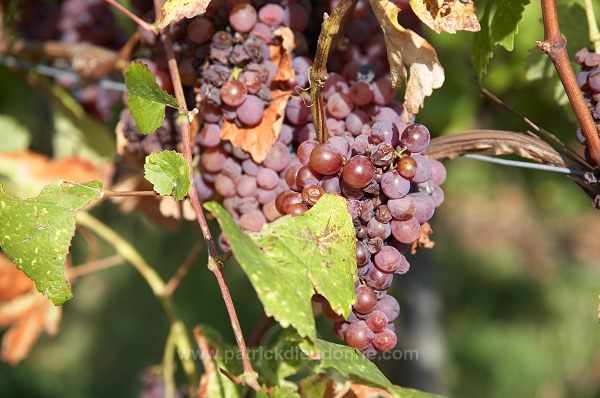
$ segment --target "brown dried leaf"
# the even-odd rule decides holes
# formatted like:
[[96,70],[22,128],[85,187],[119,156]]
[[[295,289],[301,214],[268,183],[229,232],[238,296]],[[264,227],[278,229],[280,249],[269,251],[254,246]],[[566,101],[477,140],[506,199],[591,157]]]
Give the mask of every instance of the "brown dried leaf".
[[276,141],[278,137],[282,127],[285,110],[290,95],[290,91],[275,90],[271,92],[273,99],[265,111],[261,123],[256,127],[247,129],[238,127],[233,123],[224,120],[221,132],[221,138],[224,140],[230,140],[233,145],[241,148],[250,153],[254,161],[258,163],[262,163]]
[[[57,334],[62,313],[62,307],[55,307],[48,298],[39,294],[36,290],[32,281],[28,278],[2,255],[0,256],[0,326],[9,328],[3,336],[0,354],[0,359],[14,365],[26,357],[37,341],[42,331],[44,330],[50,335]],[[5,286],[11,282],[15,284],[4,291]]]
[[[32,280],[27,277],[23,272],[19,270],[2,254],[0,254],[0,302],[9,301],[21,294],[22,294],[31,289],[35,286]],[[0,318],[0,325],[2,322]]]
[[476,10],[472,0],[410,0],[410,4],[413,11],[423,23],[438,33],[445,31],[449,33],[455,33],[462,30],[467,31],[480,31],[480,26],[475,13]]
[[271,55],[270,60],[278,66],[278,70],[276,74],[272,79],[276,81],[286,81],[295,78],[295,72],[292,68],[292,52],[295,46],[295,40],[293,31],[287,27],[281,27],[273,31],[274,35],[281,38],[281,45],[277,46],[271,46]]
[[393,398],[394,395],[382,389],[377,388],[359,384],[353,384],[348,393],[347,393],[342,397],[347,398]]
[[174,22],[178,22],[184,18],[192,18],[205,12],[211,0],[168,0],[162,5],[160,19],[158,27],[162,29]]
[[69,181],[82,182],[97,180],[102,181],[105,189],[110,186],[114,166],[109,164],[98,166],[87,160],[75,157],[53,160],[44,155],[28,151],[21,152],[0,152],[0,172],[8,177],[15,187],[16,191],[11,193],[21,198],[37,196],[43,187],[50,184],[58,178],[62,178]]
[[398,14],[400,10],[395,4],[388,0],[370,0],[371,5],[381,26],[384,33],[388,54],[392,84],[394,88],[399,88],[401,80],[408,80],[405,94],[404,111],[402,116],[404,121],[409,123],[414,115],[418,113],[423,104],[425,96],[431,95],[434,89],[441,87],[445,78],[443,69],[432,46],[424,39],[414,32],[401,26],[398,22]]
[[421,230],[419,238],[411,245],[411,254],[415,254],[419,248],[423,248],[430,249],[434,247],[435,243],[434,241],[430,240],[429,235],[431,235],[433,232],[429,223],[426,222],[421,225]]

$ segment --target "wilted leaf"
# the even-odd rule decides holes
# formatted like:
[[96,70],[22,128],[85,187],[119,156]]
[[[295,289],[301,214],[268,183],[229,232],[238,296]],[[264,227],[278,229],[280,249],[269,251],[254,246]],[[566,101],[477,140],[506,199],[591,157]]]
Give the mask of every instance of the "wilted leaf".
[[158,25],[160,29],[167,27],[171,23],[180,21],[184,18],[192,18],[205,12],[211,0],[167,0],[161,8],[161,13],[160,20]]
[[75,212],[100,198],[102,191],[102,183],[97,181],[80,184],[58,179],[52,184],[45,187],[38,197],[28,199],[24,201],[9,195],[0,186],[0,246],[6,257],[35,282],[37,290],[50,298],[55,305],[59,305],[73,297],[64,275],[64,267],[70,243],[75,231]]
[[405,122],[409,123],[413,115],[418,113],[424,102],[425,96],[431,95],[434,89],[441,87],[444,81],[444,71],[438,60],[435,50],[427,41],[411,30],[403,28],[398,22],[398,14],[400,10],[393,2],[385,0],[370,0],[373,9],[384,33],[388,54],[392,84],[394,88],[399,88],[401,80],[408,80],[405,95],[403,118]]
[[36,292],[34,283],[24,274],[15,267],[4,255],[0,254],[0,327],[10,327],[3,335],[0,357],[1,359],[14,365],[26,357],[37,341],[43,329],[50,335],[57,334],[63,309],[54,306],[50,300]]
[[165,110],[166,104],[177,109],[177,103],[175,99],[165,91],[161,89],[157,82],[155,77],[150,71],[146,65],[141,62],[132,61],[125,75],[125,81],[128,91],[128,103],[131,114],[142,133],[146,134],[155,131],[162,123],[165,117]]
[[205,203],[205,207],[216,217],[229,242],[238,262],[248,277],[265,308],[266,313],[273,316],[284,328],[291,324],[301,336],[316,340],[316,331],[311,305],[311,298],[315,290],[323,295],[337,312],[348,317],[351,305],[355,300],[353,281],[356,277],[355,252],[355,234],[351,219],[348,213],[345,199],[334,195],[325,195],[307,212],[294,218],[287,216],[279,219],[265,228],[262,232],[248,235],[241,232],[232,217],[219,205],[214,202]]
[[287,91],[275,90],[271,92],[273,98],[269,106],[265,109],[262,121],[259,125],[253,128],[240,128],[233,123],[223,120],[223,125],[221,131],[221,138],[224,140],[230,140],[233,145],[241,148],[250,153],[253,159],[257,163],[262,163],[276,141],[282,128],[286,106],[291,93]]
[[286,81],[295,78],[295,72],[292,68],[292,54],[295,44],[294,32],[289,27],[280,27],[273,32],[274,36],[281,38],[281,44],[277,46],[271,46],[271,55],[270,60],[277,65],[277,73],[272,79],[276,81]]
[[421,230],[419,238],[411,245],[411,254],[415,255],[419,248],[423,248],[430,249],[434,247],[435,243],[429,237],[433,232],[432,228],[428,222],[426,222],[421,225]]
[[188,192],[191,185],[189,165],[181,153],[174,151],[161,151],[163,152],[153,153],[146,157],[146,161],[144,166],[145,174],[145,178],[153,184],[155,191],[161,195],[166,196],[173,195],[175,200],[180,200],[184,199]]
[[44,155],[33,152],[8,152],[0,153],[0,174],[6,177],[7,190],[13,195],[22,199],[37,195],[44,186],[48,185],[59,178],[70,181],[81,182],[99,180],[103,182],[103,187],[108,187],[112,178],[114,166],[110,164],[98,166],[87,160],[73,157],[53,160]]
[[410,0],[410,4],[413,11],[423,23],[438,33],[445,31],[449,33],[455,33],[458,31],[480,31],[480,26],[475,14],[476,10],[472,0]]

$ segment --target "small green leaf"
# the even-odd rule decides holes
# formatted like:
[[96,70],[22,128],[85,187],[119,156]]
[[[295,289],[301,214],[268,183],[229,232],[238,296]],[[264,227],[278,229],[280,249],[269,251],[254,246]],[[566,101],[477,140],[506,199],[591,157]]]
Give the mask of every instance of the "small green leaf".
[[145,178],[153,184],[155,191],[161,195],[166,196],[173,195],[175,200],[182,200],[186,197],[191,185],[189,165],[181,154],[175,151],[161,151],[163,152],[152,153],[146,157],[144,168],[145,172]]
[[130,65],[125,74],[125,81],[128,91],[128,103],[131,114],[142,133],[146,134],[155,131],[161,124],[165,116],[165,106],[168,105],[177,109],[177,102],[173,97],[159,87],[154,76],[143,62],[134,61]]
[[320,368],[325,369],[333,369],[337,371],[345,378],[363,384],[369,385],[387,390],[398,398],[434,398],[439,396],[412,389],[403,388],[393,385],[383,374],[374,363],[357,350],[353,348],[332,343],[317,339],[313,346],[308,342],[303,343],[300,347],[311,357],[316,357],[320,358]]
[[262,232],[248,235],[241,232],[232,217],[218,204],[211,202],[204,205],[218,220],[240,265],[249,278],[268,314],[273,316],[283,327],[292,325],[301,336],[316,340],[316,331],[311,305],[311,298],[315,290],[324,296],[337,311],[347,317],[355,297],[353,284],[356,277],[355,252],[355,232],[345,199],[335,195],[324,195],[312,209],[301,215],[294,218],[288,216],[280,218],[266,227]]
[[518,31],[518,25],[524,18],[523,13],[526,5],[530,4],[530,0],[506,0],[500,1],[494,0],[490,0],[486,3],[484,13],[480,20],[481,27],[481,31],[476,33],[473,48],[472,57],[472,61],[480,81],[486,72],[489,60],[493,55],[493,46],[500,45],[509,51],[512,51],[514,44],[514,38]]
[[22,200],[8,195],[0,186],[0,246],[6,257],[34,281],[39,292],[46,295],[57,306],[72,298],[70,287],[64,276],[64,267],[71,240],[75,231],[75,212],[100,199],[102,191],[102,182],[94,181],[81,184],[58,179],[53,183],[43,188],[38,197]]
[[22,151],[27,149],[31,141],[31,136],[27,127],[19,122],[16,118],[8,115],[0,115],[0,130],[2,133],[2,138],[0,141],[0,152],[5,151]]

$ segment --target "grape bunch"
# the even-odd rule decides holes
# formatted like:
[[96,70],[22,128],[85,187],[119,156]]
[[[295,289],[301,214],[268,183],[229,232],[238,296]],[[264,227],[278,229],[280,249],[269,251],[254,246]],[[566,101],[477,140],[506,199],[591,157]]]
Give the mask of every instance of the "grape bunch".
[[392,323],[399,314],[399,305],[394,298],[386,294],[395,273],[404,274],[409,270],[409,264],[404,255],[421,235],[421,225],[429,220],[443,200],[443,192],[439,186],[445,181],[445,168],[441,163],[421,155],[429,143],[430,133],[425,126],[415,123],[409,125],[400,133],[396,123],[388,120],[378,120],[365,123],[362,133],[351,142],[343,137],[332,137],[324,143],[308,140],[298,146],[297,159],[287,170],[285,176],[289,188],[278,195],[275,204],[279,212],[294,216],[303,213],[315,204],[324,193],[339,194],[348,199],[348,210],[354,222],[356,233],[356,261],[359,279],[354,283],[357,300],[348,319],[342,319],[332,311],[327,302],[323,302],[323,313],[336,322],[334,328],[337,336],[369,356],[391,349],[397,344]]
[[[575,54],[575,61],[581,66],[581,70],[576,77],[580,88],[584,94],[584,98],[593,117],[599,132],[600,132],[600,54],[594,52],[584,47]],[[582,133],[581,128],[577,129],[577,139],[582,145],[586,145],[586,140]],[[588,149],[586,147],[586,158],[593,164],[589,155]]]

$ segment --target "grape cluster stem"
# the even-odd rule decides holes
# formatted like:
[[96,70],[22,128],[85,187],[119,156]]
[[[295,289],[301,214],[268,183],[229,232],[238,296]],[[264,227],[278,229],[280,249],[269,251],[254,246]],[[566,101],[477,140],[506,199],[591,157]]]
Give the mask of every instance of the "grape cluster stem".
[[544,30],[544,41],[538,41],[537,45],[541,49],[549,56],[555,67],[573,110],[587,142],[591,157],[594,161],[596,167],[600,167],[600,136],[588,107],[585,102],[573,70],[571,66],[568,54],[566,50],[566,40],[562,37],[559,24],[556,4],[556,0],[541,0]]

